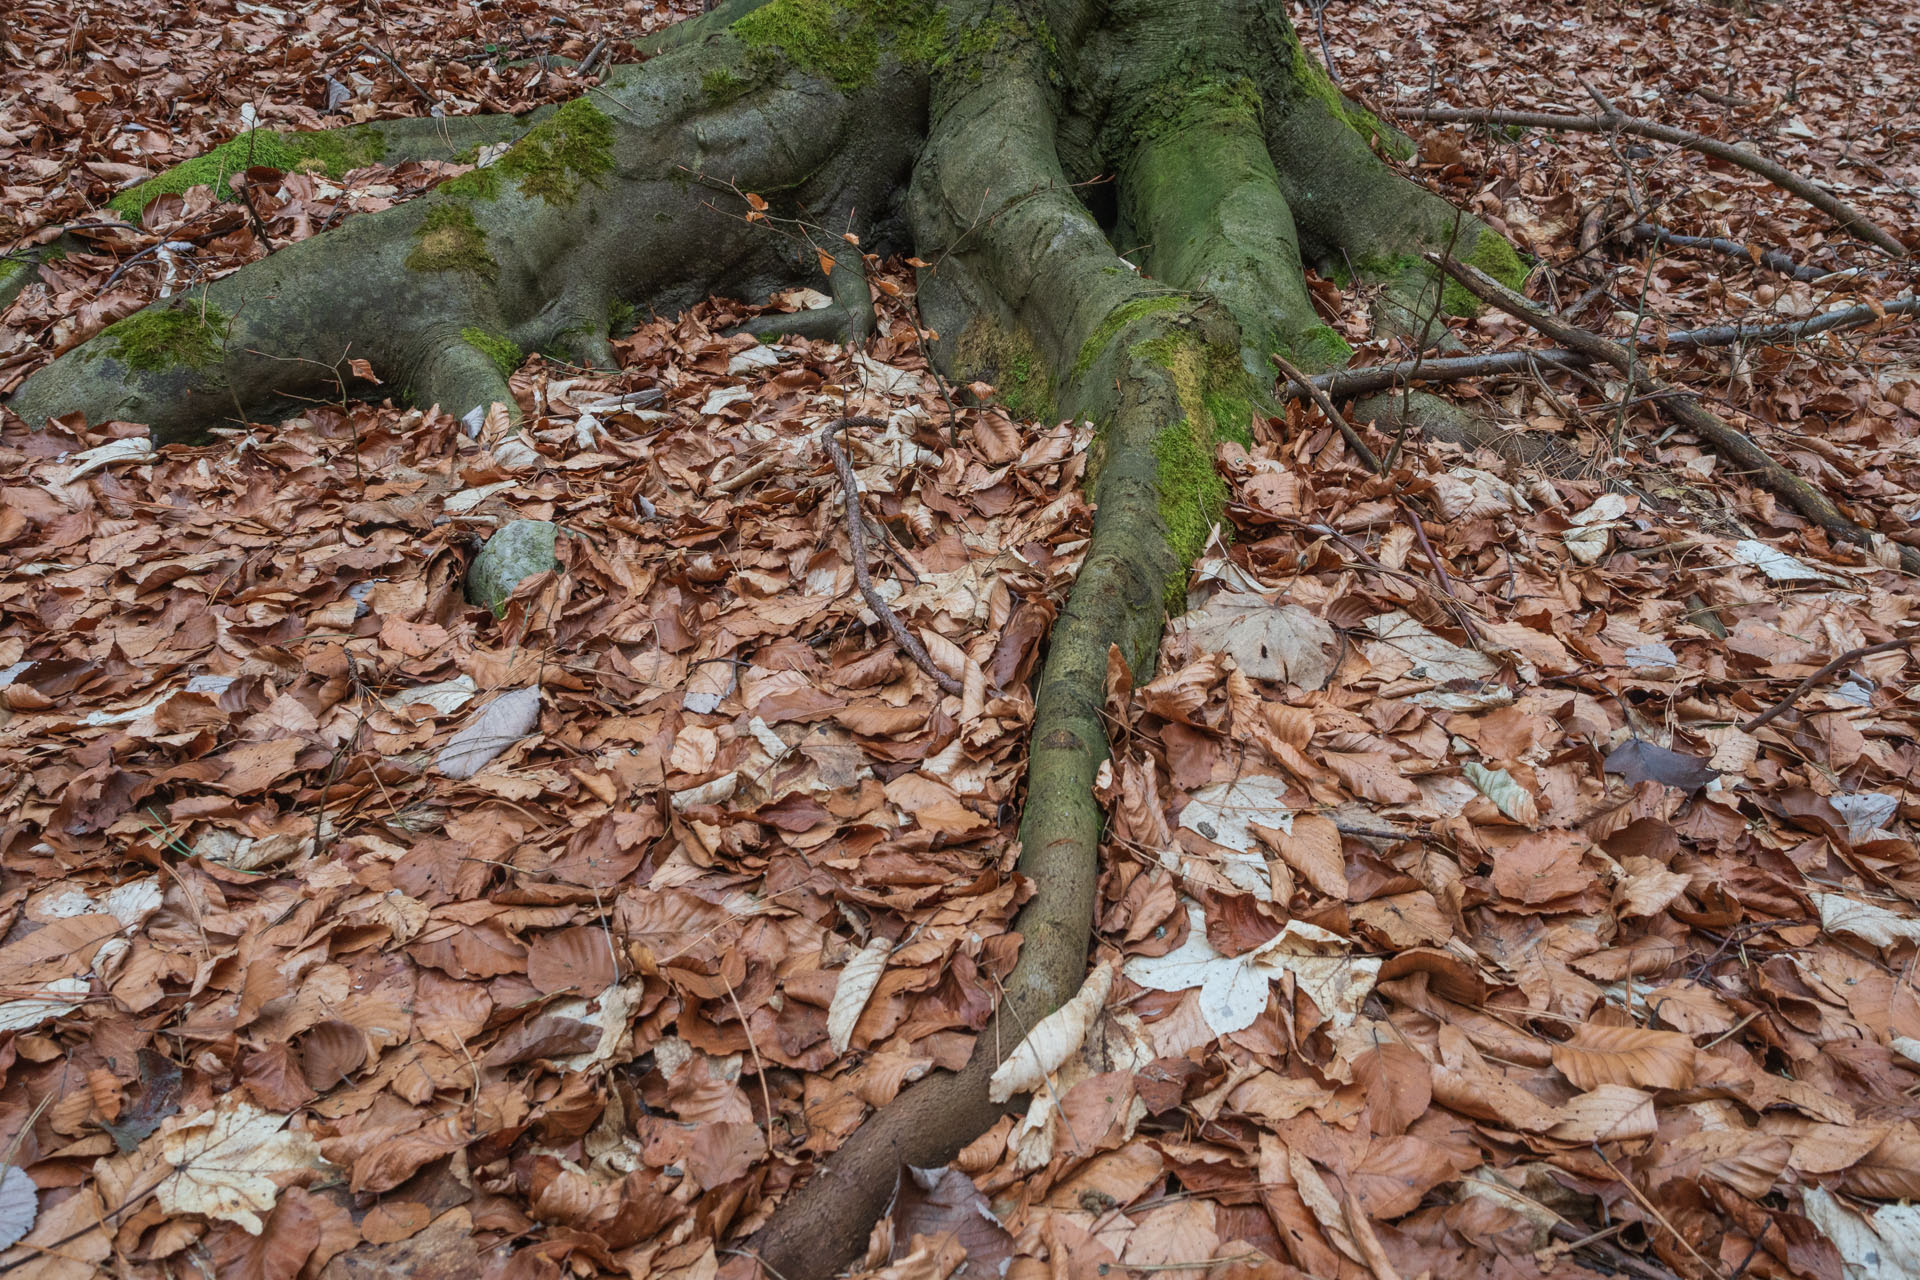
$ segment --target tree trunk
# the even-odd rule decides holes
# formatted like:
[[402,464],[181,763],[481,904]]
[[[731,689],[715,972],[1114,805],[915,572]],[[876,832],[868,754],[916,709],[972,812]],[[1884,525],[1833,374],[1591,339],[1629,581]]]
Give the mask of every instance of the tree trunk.
[[[735,0],[668,33],[664,51],[572,103],[518,118],[403,123],[272,139],[280,154],[335,167],[383,155],[456,155],[471,144],[518,139],[497,161],[422,198],[285,248],[221,281],[123,320],[26,381],[11,406],[34,424],[67,412],[150,423],[156,440],[182,440],[290,394],[337,395],[342,362],[361,357],[412,401],[459,413],[502,400],[515,352],[537,348],[583,363],[610,363],[609,314],[624,304],[667,313],[713,293],[750,298],[818,277],[814,244],[833,253],[850,230],[867,252],[916,254],[923,323],[938,332],[934,359],[957,380],[988,379],[1029,413],[1088,418],[1100,426],[1094,543],[1053,635],[1039,687],[1019,866],[1039,890],[1016,924],[1025,941],[1000,1011],[968,1068],[912,1085],[793,1193],[744,1249],[785,1280],[826,1275],[860,1251],[903,1163],[942,1165],[996,1118],[985,1085],[998,1054],[1077,988],[1085,973],[1101,821],[1091,782],[1107,750],[1101,715],[1110,649],[1146,678],[1164,617],[1225,496],[1212,464],[1216,442],[1247,439],[1252,412],[1273,403],[1273,352],[1312,372],[1342,364],[1349,349],[1311,308],[1300,264],[1391,283],[1385,319],[1414,331],[1471,300],[1439,285],[1419,254],[1447,250],[1516,285],[1525,272],[1510,246],[1480,223],[1396,175],[1378,156],[1407,144],[1337,92],[1298,43],[1279,0]],[[859,271],[835,269],[833,325],[856,338],[871,324],[871,300]],[[767,221],[746,221],[748,191],[768,201]]]

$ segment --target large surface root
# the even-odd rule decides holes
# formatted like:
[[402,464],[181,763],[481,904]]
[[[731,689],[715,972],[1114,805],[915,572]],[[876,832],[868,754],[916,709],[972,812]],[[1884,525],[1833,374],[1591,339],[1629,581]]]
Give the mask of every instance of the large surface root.
[[[925,129],[925,75],[890,62],[856,93],[840,93],[803,73],[760,74],[724,105],[715,102],[713,70],[747,61],[739,39],[720,27],[585,98],[522,122],[494,119],[456,134],[521,136],[497,162],[422,198],[293,245],[220,281],[123,320],[28,379],[10,406],[35,425],[56,414],[146,422],[157,441],[190,439],[287,394],[339,398],[345,360],[360,357],[409,400],[459,414],[505,397],[505,376],[521,351],[550,350],[568,359],[607,359],[606,316],[616,301],[674,310],[713,293],[757,297],[818,271],[809,245],[747,222],[741,192],[753,188],[792,222],[859,233],[868,247],[885,249],[892,235],[885,219]],[[402,132],[395,145],[446,148],[435,121]]]

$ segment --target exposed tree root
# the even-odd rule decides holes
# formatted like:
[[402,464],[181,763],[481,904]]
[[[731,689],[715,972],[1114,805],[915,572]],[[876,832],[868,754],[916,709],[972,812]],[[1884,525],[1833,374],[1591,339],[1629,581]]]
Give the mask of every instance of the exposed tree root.
[[1588,116],[1570,114],[1489,109],[1413,108],[1400,112],[1407,118],[1442,123],[1455,123],[1600,133],[1625,133],[1684,147],[1759,175],[1830,216],[1842,229],[1897,258],[1908,256],[1908,249],[1899,239],[1811,180],[1767,158],[1729,143],[1647,119],[1611,112]]
[[[495,163],[420,199],[291,246],[205,289],[120,322],[28,380],[13,406],[33,422],[69,412],[149,422],[157,440],[185,439],[285,394],[330,385],[344,356],[362,356],[413,401],[459,412],[503,398],[515,352],[537,349],[604,361],[607,308],[618,301],[669,312],[715,292],[753,298],[812,277],[813,250],[744,220],[743,192],[759,193],[783,226],[854,230],[870,252],[912,251],[924,261],[918,296],[937,362],[964,381],[990,369],[1034,414],[1089,419],[1100,429],[1089,486],[1097,517],[1082,570],[1053,630],[1037,690],[1019,868],[1037,889],[1015,923],[1023,947],[966,1069],[921,1080],[881,1110],[776,1209],[732,1268],[757,1255],[780,1280],[817,1280],[858,1253],[904,1162],[942,1164],[999,1116],[986,1080],[1031,1027],[1079,988],[1086,970],[1103,817],[1091,787],[1108,749],[1102,712],[1111,652],[1143,679],[1151,670],[1166,606],[1181,599],[1186,563],[1205,546],[1227,496],[1213,462],[1221,440],[1246,441],[1254,407],[1272,405],[1271,353],[1311,372],[1341,364],[1351,352],[1309,306],[1300,259],[1344,264],[1403,293],[1476,307],[1418,255],[1448,249],[1518,284],[1526,268],[1498,234],[1392,172],[1372,150],[1400,140],[1343,99],[1299,46],[1279,0],[1109,5],[1088,0],[963,0],[878,6],[853,0],[732,0],[661,42],[666,51],[573,104],[508,125],[520,140]],[[838,323],[871,322],[858,273],[834,271]],[[1120,175],[1102,223],[1074,184]],[[1142,245],[1148,280],[1120,253]]]
[[[1559,342],[1611,366],[1628,378],[1635,394],[1657,397],[1667,413],[1709,442],[1721,455],[1750,473],[1802,515],[1834,537],[1870,548],[1885,541],[1848,517],[1816,486],[1786,470],[1752,439],[1702,405],[1697,398],[1650,375],[1626,347],[1565,322],[1467,264],[1435,258],[1437,264],[1478,297]],[[1896,549],[1903,570],[1920,574],[1920,548],[1888,543]]]

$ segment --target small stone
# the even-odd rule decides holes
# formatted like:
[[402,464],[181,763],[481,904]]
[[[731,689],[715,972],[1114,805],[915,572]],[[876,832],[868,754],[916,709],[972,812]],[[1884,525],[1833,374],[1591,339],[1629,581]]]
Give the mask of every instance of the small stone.
[[551,570],[557,564],[556,547],[558,528],[553,522],[521,520],[505,525],[489,538],[469,569],[465,581],[465,592],[468,602],[489,608],[498,616],[503,615],[505,603],[521,579]]

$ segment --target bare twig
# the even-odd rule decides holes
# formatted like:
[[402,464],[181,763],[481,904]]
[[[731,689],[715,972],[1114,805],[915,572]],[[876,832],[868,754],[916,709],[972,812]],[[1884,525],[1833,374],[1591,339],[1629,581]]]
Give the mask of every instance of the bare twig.
[[868,606],[881,621],[900,648],[947,693],[959,696],[965,694],[962,683],[938,669],[921,641],[909,631],[873,586],[868,572],[864,521],[860,507],[858,486],[850,460],[835,436],[843,427],[870,426],[884,429],[887,424],[878,418],[853,416],[834,420],[823,428],[820,441],[833,463],[845,496],[845,512],[852,564],[857,585]]
[[1433,122],[1505,126],[1596,133],[1628,133],[1686,148],[1755,173],[1826,213],[1845,230],[1897,258],[1908,256],[1907,248],[1889,232],[1811,180],[1742,147],[1648,119],[1611,111],[1593,115],[1431,107],[1406,109],[1399,113],[1409,118]]
[[1385,468],[1382,462],[1370,449],[1354,427],[1339,412],[1325,392],[1318,387],[1301,371],[1281,356],[1275,354],[1270,357],[1285,377],[1291,380],[1292,384],[1304,386],[1315,403],[1331,424],[1338,429],[1357,456],[1376,474],[1385,474]]
[[1818,281],[1830,273],[1797,262],[1787,255],[1775,250],[1762,250],[1725,237],[1686,235],[1657,224],[1642,222],[1629,227],[1626,234],[1635,240],[1649,240],[1678,248],[1712,251],[1741,261],[1761,264],[1800,283]]
[[362,47],[375,54],[385,61],[409,88],[424,102],[431,108],[438,105],[431,93],[420,85],[406,70],[394,55],[370,41],[362,41]]
[[1795,689],[1766,710],[1741,726],[1743,732],[1751,733],[1792,708],[1799,699],[1825,679],[1860,658],[1878,653],[1910,649],[1916,642],[1915,636],[1855,648],[1841,654],[1804,679]]
[[[1321,374],[1307,380],[1315,387],[1336,398],[1349,398],[1414,382],[1442,383],[1472,378],[1528,373],[1533,366],[1567,369],[1582,368],[1596,362],[1596,357],[1572,349],[1509,351],[1483,355],[1399,362]],[[1856,327],[1893,315],[1920,315],[1920,295],[1905,295],[1889,302],[1861,305],[1829,312],[1800,321],[1763,324],[1731,324],[1668,332],[1654,345],[1667,349],[1696,349],[1726,346],[1747,342],[1770,344],[1792,341],[1830,331]],[[1297,378],[1280,388],[1281,398],[1294,399],[1310,394]]]
[[[1499,308],[1551,338],[1595,360],[1611,365],[1628,378],[1634,394],[1662,396],[1661,406],[1679,422],[1709,442],[1715,450],[1786,500],[1798,513],[1837,538],[1872,548],[1875,536],[1840,511],[1826,494],[1808,481],[1786,470],[1752,439],[1704,406],[1696,396],[1662,382],[1637,366],[1630,351],[1622,345],[1578,327],[1546,311],[1469,264],[1429,254],[1427,259],[1441,268],[1482,301]],[[1908,573],[1920,573],[1920,548],[1897,545],[1901,565]]]

